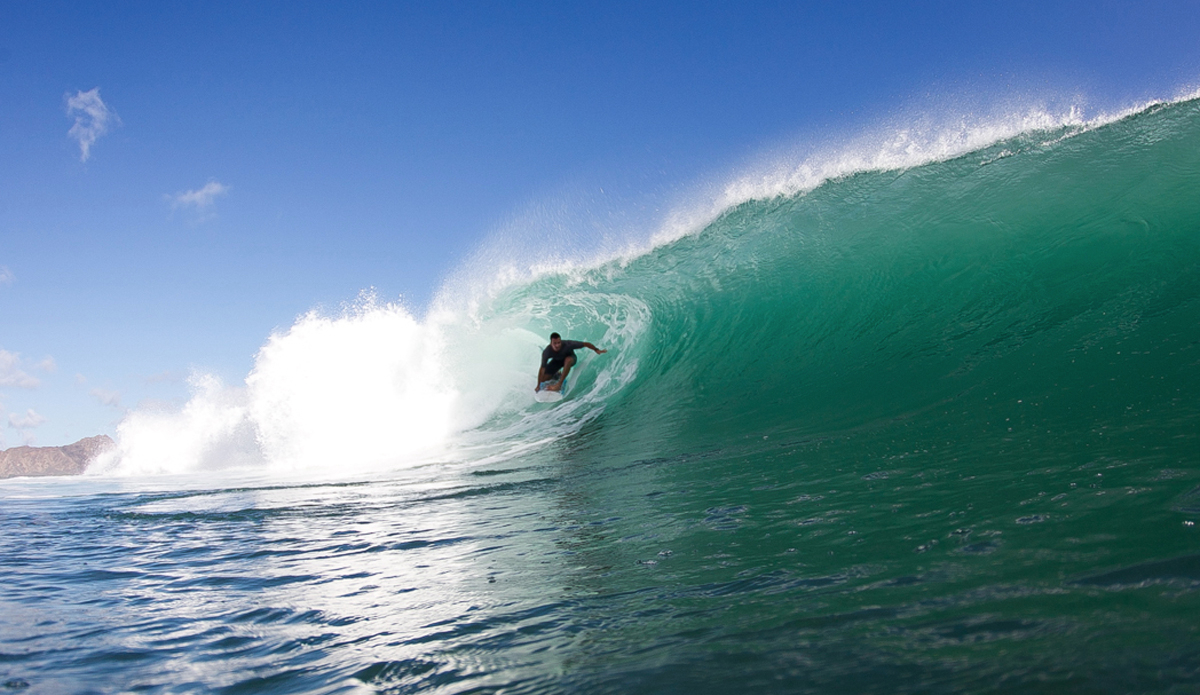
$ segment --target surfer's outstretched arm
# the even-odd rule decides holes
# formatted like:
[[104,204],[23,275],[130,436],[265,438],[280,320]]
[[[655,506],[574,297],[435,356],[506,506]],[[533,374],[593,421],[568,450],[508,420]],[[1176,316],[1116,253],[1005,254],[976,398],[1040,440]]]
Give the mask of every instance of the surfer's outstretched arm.
[[599,349],[594,345],[584,341],[583,346],[592,350],[597,354],[603,354],[607,352],[607,350]]

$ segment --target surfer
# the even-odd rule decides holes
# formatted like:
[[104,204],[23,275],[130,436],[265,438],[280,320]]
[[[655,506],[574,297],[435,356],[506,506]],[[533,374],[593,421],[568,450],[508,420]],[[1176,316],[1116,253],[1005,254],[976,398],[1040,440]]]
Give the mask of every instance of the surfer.
[[543,350],[538,377],[538,384],[534,392],[540,391],[543,383],[553,381],[545,387],[549,391],[560,391],[566,378],[572,367],[576,363],[575,350],[585,348],[591,349],[597,354],[603,354],[607,352],[588,342],[569,340],[563,340],[559,333],[555,332],[550,334],[550,344]]

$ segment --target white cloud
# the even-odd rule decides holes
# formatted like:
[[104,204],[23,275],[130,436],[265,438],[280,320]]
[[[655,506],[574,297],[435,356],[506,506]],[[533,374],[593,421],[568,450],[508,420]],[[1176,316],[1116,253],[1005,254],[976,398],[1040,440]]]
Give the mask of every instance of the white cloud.
[[15,275],[5,266],[0,266],[0,285],[12,285],[15,281]]
[[7,386],[29,389],[37,388],[40,384],[40,380],[22,370],[22,362],[18,353],[13,353],[0,349],[0,387]]
[[89,392],[92,396],[98,399],[104,405],[117,408],[121,408],[120,401],[121,397],[119,391],[101,389],[96,387]]
[[211,179],[207,184],[198,189],[182,192],[169,197],[173,208],[193,208],[199,210],[203,210],[211,206],[217,197],[223,196],[229,191],[231,187]]
[[29,408],[24,416],[19,416],[15,414],[10,414],[8,418],[9,426],[25,434],[25,431],[38,427],[46,422],[46,418]]
[[120,125],[120,118],[104,103],[99,94],[99,86],[87,92],[80,90],[73,96],[67,96],[67,116],[75,118],[75,123],[67,134],[78,141],[81,149],[81,161],[87,161],[90,155],[90,149],[97,139],[109,131],[110,127]]

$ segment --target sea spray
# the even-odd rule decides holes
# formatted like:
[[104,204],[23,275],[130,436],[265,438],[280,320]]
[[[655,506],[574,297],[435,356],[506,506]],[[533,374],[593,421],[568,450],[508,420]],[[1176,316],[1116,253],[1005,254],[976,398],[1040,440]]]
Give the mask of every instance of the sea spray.
[[127,415],[117,427],[116,447],[103,452],[89,467],[88,474],[142,476],[169,473],[187,473],[241,468],[261,464],[262,460],[255,432],[248,418],[247,396],[244,388],[226,386],[215,376],[197,373],[190,377],[191,398],[179,411],[143,407]]
[[193,396],[179,413],[134,412],[118,427],[118,448],[92,467],[97,471],[127,475],[210,471],[233,467],[264,467],[285,472],[335,469],[347,474],[396,464],[397,460],[433,456],[445,450],[449,435],[475,423],[470,417],[460,423],[459,394],[443,353],[444,345],[437,325],[422,325],[398,304],[380,305],[368,296],[336,318],[310,311],[286,331],[272,335],[256,356],[255,365],[242,387],[225,386],[209,375],[192,377]]

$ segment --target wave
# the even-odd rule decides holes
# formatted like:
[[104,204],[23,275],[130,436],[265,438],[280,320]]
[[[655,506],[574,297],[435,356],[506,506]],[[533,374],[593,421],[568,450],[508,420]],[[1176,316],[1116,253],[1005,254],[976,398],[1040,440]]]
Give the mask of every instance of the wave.
[[[193,398],[178,412],[135,411],[118,426],[117,447],[88,470],[91,474],[132,476],[226,470],[337,476],[438,462],[485,461],[524,455],[583,432],[594,449],[616,457],[670,456],[778,437],[821,440],[918,420],[948,441],[964,440],[1012,415],[1010,405],[1037,403],[1039,425],[1072,432],[1122,421],[1132,400],[1155,437],[1174,431],[1184,407],[1168,405],[1196,382],[1195,321],[1200,286],[1200,102],[1193,96],[1085,120],[1075,108],[1056,115],[1036,110],[997,120],[901,128],[792,163],[770,163],[738,175],[699,204],[678,209],[638,241],[595,245],[592,257],[531,262],[523,245],[487,244],[449,280],[424,316],[368,296],[339,316],[310,313],[266,341],[243,385],[227,386],[206,375],[193,377]],[[538,353],[552,330],[610,348],[606,356],[583,356],[571,397],[558,406],[535,405],[530,398]]]

